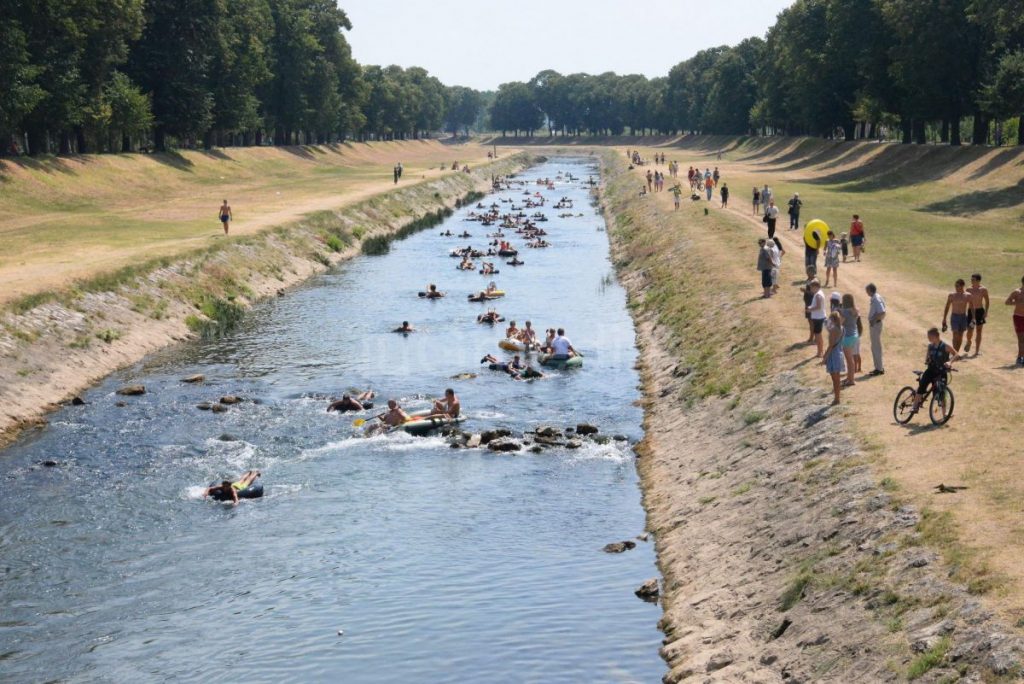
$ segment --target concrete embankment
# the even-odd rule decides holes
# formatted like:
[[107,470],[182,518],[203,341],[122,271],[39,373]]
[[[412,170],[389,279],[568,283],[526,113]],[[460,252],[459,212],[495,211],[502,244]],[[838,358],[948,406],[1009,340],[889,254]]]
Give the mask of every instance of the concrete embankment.
[[472,173],[451,175],[398,188],[334,211],[316,211],[297,221],[248,236],[219,242],[216,246],[131,267],[85,281],[33,305],[27,304],[0,312],[0,445],[10,441],[24,428],[43,423],[45,413],[108,374],[174,342],[226,330],[256,301],[275,294],[363,251],[373,252],[404,231],[429,226],[470,193],[489,189],[492,176],[517,172],[532,163],[530,155],[518,154],[477,168]]
[[808,387],[796,368],[779,367],[774,354],[785,341],[773,336],[771,321],[754,319],[745,305],[751,289],[726,277],[716,265],[746,230],[724,213],[705,215],[697,202],[673,213],[637,193],[636,180],[615,151],[603,152],[602,205],[607,215],[615,265],[627,289],[638,332],[645,399],[645,437],[638,450],[645,505],[663,576],[663,655],[670,669],[665,682],[709,678],[728,681],[1008,681],[1020,675],[1022,644],[1018,634],[984,608],[975,586],[961,580],[939,549],[951,533],[943,517],[924,514],[902,501],[890,482],[878,476],[872,445],[855,438],[841,411],[831,408],[823,386]]

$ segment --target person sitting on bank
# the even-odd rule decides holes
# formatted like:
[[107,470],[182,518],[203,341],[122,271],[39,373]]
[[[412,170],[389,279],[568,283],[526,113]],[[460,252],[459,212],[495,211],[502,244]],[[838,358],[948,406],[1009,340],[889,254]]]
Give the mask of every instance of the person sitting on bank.
[[253,484],[262,474],[256,470],[250,470],[245,473],[236,481],[223,480],[221,484],[209,487],[204,491],[203,498],[212,497],[218,500],[226,501],[230,500],[234,506],[239,503],[238,492],[247,488]]
[[564,328],[558,328],[556,336],[551,341],[550,345],[552,352],[552,359],[557,360],[566,360],[578,355],[578,352],[575,350],[570,341],[565,335]]
[[431,417],[441,417],[450,420],[458,418],[461,410],[461,404],[453,389],[449,388],[445,390],[444,397],[434,401]]

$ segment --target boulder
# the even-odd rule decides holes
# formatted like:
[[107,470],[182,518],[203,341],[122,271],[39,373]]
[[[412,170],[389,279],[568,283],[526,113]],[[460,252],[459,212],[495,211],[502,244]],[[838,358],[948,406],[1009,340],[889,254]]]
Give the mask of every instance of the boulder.
[[557,436],[550,437],[540,434],[536,434],[534,440],[538,444],[549,446],[562,446],[566,443]]
[[627,540],[608,544],[603,547],[603,551],[607,553],[622,553],[628,550],[634,549],[636,546],[635,542]]
[[572,439],[565,443],[565,448],[570,449],[578,449],[582,447],[582,442],[577,439]]
[[541,426],[535,430],[536,437],[541,437],[549,439],[560,437],[562,434],[561,430],[553,426]]
[[233,395],[227,395],[220,398],[219,403],[226,405],[232,405],[240,403],[243,401],[240,397]]
[[85,402],[80,396],[75,396],[70,400],[70,404],[74,406],[80,406],[85,404]]
[[502,437],[488,442],[488,448],[493,451],[500,452],[511,452],[518,451],[522,448],[520,443],[513,439],[506,437]]
[[544,447],[538,444],[535,444],[528,449],[532,453],[540,453],[544,451]]
[[604,435],[595,435],[591,438],[594,442],[600,445],[608,445],[611,441],[611,437]]
[[116,392],[117,395],[126,396],[136,396],[145,394],[147,389],[142,385],[130,385],[119,388]]
[[127,403],[123,401],[117,401],[115,404],[116,407],[121,408],[126,407]]
[[481,444],[488,444],[497,439],[510,437],[512,433],[511,430],[503,428],[497,428],[497,429],[486,431],[481,434]]
[[181,382],[190,384],[201,383],[205,381],[205,376],[201,374],[195,374],[181,379]]
[[39,465],[50,468],[56,467],[60,464],[56,461],[51,459],[47,459],[45,460],[39,461]]
[[628,437],[626,435],[618,434],[611,437],[615,441],[623,442],[628,441]]
[[482,438],[480,434],[472,434],[466,442],[465,446],[468,448],[479,448],[482,442]]
[[201,402],[195,406],[200,410],[208,411],[211,410],[212,406],[209,402]]
[[212,404],[210,410],[214,413],[223,413],[227,411],[227,406],[217,403],[219,404]]
[[634,592],[637,597],[646,600],[657,600],[660,594],[660,590],[657,577],[647,580],[639,587]]
[[600,430],[595,426],[590,424],[582,423],[577,425],[575,430],[577,435],[590,435],[597,434]]
[[228,433],[223,433],[216,439],[223,442],[236,442],[241,440],[237,437]]

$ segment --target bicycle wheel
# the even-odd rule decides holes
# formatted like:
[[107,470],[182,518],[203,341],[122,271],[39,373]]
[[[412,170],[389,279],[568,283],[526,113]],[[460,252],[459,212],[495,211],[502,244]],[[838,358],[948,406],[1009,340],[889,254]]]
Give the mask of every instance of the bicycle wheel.
[[934,392],[929,405],[929,413],[932,423],[936,426],[940,426],[946,423],[952,416],[954,408],[955,402],[952,391],[947,387],[942,387],[941,389]]
[[904,425],[908,423],[914,415],[913,408],[914,401],[916,394],[915,389],[909,386],[905,386],[898,393],[893,406],[893,413],[895,421],[899,424]]

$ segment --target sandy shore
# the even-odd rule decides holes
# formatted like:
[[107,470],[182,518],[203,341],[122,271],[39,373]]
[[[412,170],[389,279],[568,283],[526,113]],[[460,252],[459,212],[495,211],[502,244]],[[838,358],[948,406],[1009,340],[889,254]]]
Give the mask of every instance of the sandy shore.
[[[11,441],[25,429],[45,424],[45,415],[110,373],[138,361],[155,350],[196,336],[197,323],[213,323],[205,313],[218,306],[244,309],[262,298],[276,295],[335,264],[359,254],[363,240],[392,233],[424,212],[451,206],[470,191],[489,189],[491,176],[516,172],[529,164],[529,156],[517,154],[477,168],[470,174],[455,174],[400,187],[325,214],[321,206],[315,215],[228,243],[214,250],[203,250],[145,268],[124,283],[88,292],[71,292],[22,313],[7,311],[0,316],[0,446]],[[344,244],[325,245],[325,223],[348,239]]]
[[694,223],[693,215],[636,195],[637,182],[616,152],[604,153],[603,206],[608,217],[614,260],[629,294],[638,332],[644,386],[646,436],[638,450],[649,528],[655,535],[663,580],[663,655],[671,669],[664,680],[875,682],[921,677],[921,681],[988,681],[1018,673],[1024,644],[1011,626],[988,610],[967,584],[950,579],[950,570],[933,546],[936,519],[902,500],[878,474],[877,455],[863,444],[841,410],[830,409],[822,385],[808,385],[800,369],[779,368],[770,357],[777,343],[764,337],[764,325],[743,309],[747,291],[737,286],[710,225]]

